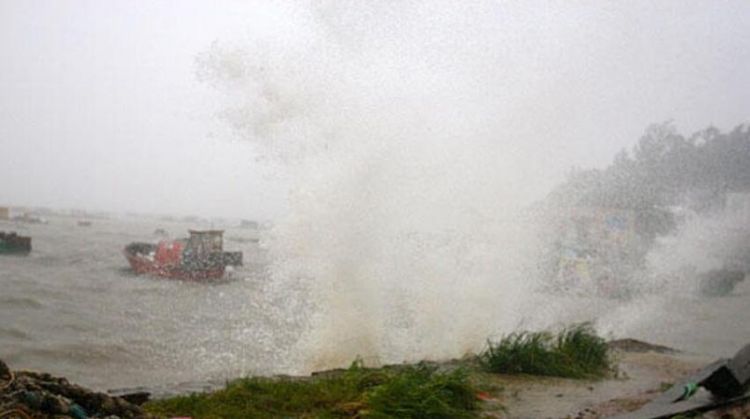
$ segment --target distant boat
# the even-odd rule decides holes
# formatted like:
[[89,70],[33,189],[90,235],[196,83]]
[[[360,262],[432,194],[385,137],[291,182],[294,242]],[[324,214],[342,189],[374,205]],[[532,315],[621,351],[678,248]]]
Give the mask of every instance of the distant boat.
[[20,236],[13,232],[6,233],[4,232],[0,232],[0,254],[25,254],[31,252],[31,237]]
[[240,222],[240,227],[243,228],[255,229],[257,230],[259,226],[258,222],[250,220],[242,219]]
[[124,249],[124,253],[135,274],[149,274],[161,277],[189,280],[201,280],[218,279],[224,276],[226,266],[237,266],[242,265],[242,252],[224,252],[223,247],[223,230],[209,230],[201,231],[189,230],[190,237],[186,239],[170,240],[161,241],[157,244],[138,242],[131,243]]
[[27,213],[22,214],[24,215],[16,216],[12,217],[11,220],[14,221],[35,224],[46,224],[48,223],[46,219]]

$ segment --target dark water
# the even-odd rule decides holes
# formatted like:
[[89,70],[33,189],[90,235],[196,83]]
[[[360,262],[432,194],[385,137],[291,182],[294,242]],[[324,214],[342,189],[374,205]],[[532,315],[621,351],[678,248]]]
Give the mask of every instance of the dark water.
[[244,251],[246,265],[228,274],[230,280],[221,284],[188,283],[134,276],[120,250],[132,240],[157,241],[153,233],[156,228],[163,228],[176,237],[187,235],[187,228],[206,227],[178,223],[131,219],[113,220],[94,220],[91,227],[77,227],[75,218],[51,218],[48,225],[35,225],[0,222],[0,230],[14,230],[20,234],[32,236],[33,252],[27,256],[0,256],[0,357],[14,368],[38,369],[65,376],[86,385],[99,388],[162,384],[197,379],[228,377],[251,372],[262,372],[269,366],[263,360],[264,337],[272,323],[265,321],[254,301],[262,286],[263,271],[262,252],[251,239],[257,238],[257,231],[228,227],[225,236],[225,249]]

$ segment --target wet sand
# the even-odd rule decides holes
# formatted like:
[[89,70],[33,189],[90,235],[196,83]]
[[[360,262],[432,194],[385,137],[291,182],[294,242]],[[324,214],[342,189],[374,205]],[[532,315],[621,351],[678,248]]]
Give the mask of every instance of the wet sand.
[[[702,355],[648,350],[644,351],[623,350],[617,349],[613,352],[618,362],[618,369],[615,377],[603,380],[580,380],[526,376],[490,375],[486,377],[496,383],[500,390],[489,395],[493,398],[486,406],[488,417],[526,419],[557,418],[583,418],[587,419],[602,418],[635,410],[662,393],[667,387],[714,360]],[[492,411],[498,404],[504,406],[503,410]]]

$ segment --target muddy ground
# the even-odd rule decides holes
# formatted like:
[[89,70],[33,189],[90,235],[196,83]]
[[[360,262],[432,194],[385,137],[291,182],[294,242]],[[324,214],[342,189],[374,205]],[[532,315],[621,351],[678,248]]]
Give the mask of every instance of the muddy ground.
[[[670,387],[715,360],[704,356],[675,351],[664,347],[631,340],[622,340],[611,343],[612,353],[617,361],[617,371],[612,378],[594,381],[524,376],[488,375],[487,379],[497,384],[497,390],[490,392],[490,399],[486,405],[485,417],[525,419],[560,418],[592,419],[609,417],[637,410]],[[750,407],[736,407],[704,414],[704,418],[750,418]]]

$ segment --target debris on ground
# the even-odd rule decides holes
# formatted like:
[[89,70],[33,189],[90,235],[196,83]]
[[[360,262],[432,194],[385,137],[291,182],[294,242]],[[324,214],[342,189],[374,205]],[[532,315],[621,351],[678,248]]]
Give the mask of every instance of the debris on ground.
[[693,416],[697,414],[725,409],[728,413],[721,417],[730,417],[729,410],[744,409],[750,400],[750,394],[747,390],[750,383],[750,343],[744,347],[731,359],[719,359],[707,365],[695,373],[683,379],[639,409],[616,417],[620,419],[665,419],[680,415]]
[[129,402],[122,398],[90,390],[75,384],[71,384],[67,379],[60,377],[55,377],[49,374],[29,371],[11,371],[4,362],[0,359],[0,419],[44,419],[48,418],[63,419],[85,419],[89,418],[126,419],[153,418],[137,405]]

